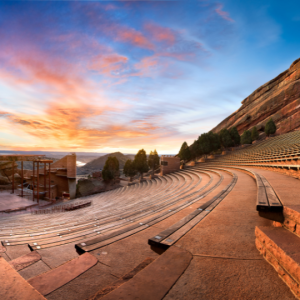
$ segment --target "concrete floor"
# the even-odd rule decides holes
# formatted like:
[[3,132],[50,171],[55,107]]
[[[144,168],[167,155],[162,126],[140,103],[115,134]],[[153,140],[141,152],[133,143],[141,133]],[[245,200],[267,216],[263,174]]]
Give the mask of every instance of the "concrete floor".
[[0,191],[0,211],[2,211],[8,209],[13,209],[21,207],[30,206],[28,205],[36,204],[36,202],[34,202],[25,198],[20,197],[15,194],[11,194],[11,193],[6,191],[2,191],[1,193]]
[[261,218],[255,210],[256,200],[256,184],[253,178],[243,172],[233,170],[238,176],[238,180],[233,190],[211,213],[175,244],[190,252],[193,256],[191,263],[184,273],[169,292],[164,299],[169,300],[181,299],[190,300],[198,299],[205,300],[218,299],[226,300],[241,299],[245,300],[260,299],[280,300],[285,299],[295,299],[295,297],[286,285],[278,276],[275,270],[261,256],[255,246],[255,226],[271,226],[271,221]]

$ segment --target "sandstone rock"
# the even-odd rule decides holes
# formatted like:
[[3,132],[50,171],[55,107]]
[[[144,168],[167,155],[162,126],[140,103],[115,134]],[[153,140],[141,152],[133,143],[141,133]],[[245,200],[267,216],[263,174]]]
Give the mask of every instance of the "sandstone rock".
[[271,116],[277,127],[277,133],[281,134],[300,128],[300,59],[293,62],[289,69],[280,74],[275,78],[261,86],[245,99],[242,101],[242,105],[239,109],[224,120],[211,131],[215,132],[219,132],[224,128],[228,129],[234,126],[236,126],[241,135],[246,130],[251,130],[255,125],[259,131],[263,132],[266,123]]

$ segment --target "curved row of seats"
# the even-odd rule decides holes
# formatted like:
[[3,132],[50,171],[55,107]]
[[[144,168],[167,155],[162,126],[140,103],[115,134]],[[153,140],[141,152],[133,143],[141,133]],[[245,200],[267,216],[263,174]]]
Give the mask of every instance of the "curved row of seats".
[[270,138],[264,141],[252,145],[246,148],[238,150],[228,154],[225,156],[216,158],[213,162],[222,165],[250,166],[275,171],[277,171],[300,179],[300,131],[295,131],[289,133]]
[[[40,249],[97,237],[121,231],[123,235],[127,232],[132,232],[132,225],[139,227],[145,225],[146,227],[152,225],[184,208],[210,192],[222,182],[222,175],[215,171],[211,170],[207,171],[195,169],[173,173],[163,177],[159,177],[152,180],[148,180],[141,183],[97,195],[86,197],[93,200],[93,206],[77,211],[47,215],[26,215],[10,216],[0,221],[0,238],[5,246],[10,246],[29,243],[33,249]],[[203,175],[207,184],[201,184]]]

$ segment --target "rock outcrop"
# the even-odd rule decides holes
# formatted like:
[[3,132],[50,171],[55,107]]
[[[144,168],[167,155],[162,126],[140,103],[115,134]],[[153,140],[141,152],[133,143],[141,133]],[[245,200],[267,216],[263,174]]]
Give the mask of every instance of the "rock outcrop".
[[300,58],[293,62],[289,69],[285,71],[270,81],[266,83],[253,92],[252,94],[242,101],[242,106],[235,112],[228,117],[215,127],[212,131],[217,133],[224,128],[230,129],[231,127],[236,126],[240,134],[249,129],[250,131],[255,125],[259,131],[263,131],[266,123],[271,116],[277,127],[277,133],[281,134],[298,129],[300,129]]

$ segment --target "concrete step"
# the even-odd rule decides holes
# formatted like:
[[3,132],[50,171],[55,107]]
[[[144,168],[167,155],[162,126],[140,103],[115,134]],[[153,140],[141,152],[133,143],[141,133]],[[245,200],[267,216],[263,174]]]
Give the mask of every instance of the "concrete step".
[[300,299],[300,239],[294,234],[284,228],[266,227],[260,226],[255,229],[256,240],[255,241],[257,248],[266,260],[266,261],[272,265],[280,277],[286,284],[297,298]]
[[66,284],[86,271],[98,263],[97,259],[92,255],[88,253],[84,254],[65,263],[58,267],[47,272],[32,278],[28,280],[28,283],[34,287],[41,295],[46,295],[54,291],[62,286]]
[[283,207],[283,212],[284,220],[282,223],[276,222],[273,223],[274,227],[282,227],[299,236],[300,238],[300,205],[287,205]]
[[45,298],[24,279],[18,273],[9,263],[5,261],[5,259],[0,257],[0,280],[1,284],[0,295],[0,299],[8,299],[29,300],[27,299],[36,300],[45,300]]
[[142,270],[130,280],[121,285],[110,293],[103,297],[103,300],[129,299],[158,300],[164,299],[164,297],[186,269],[189,265],[192,258],[191,253],[183,249],[174,246],[171,247],[154,261]]

